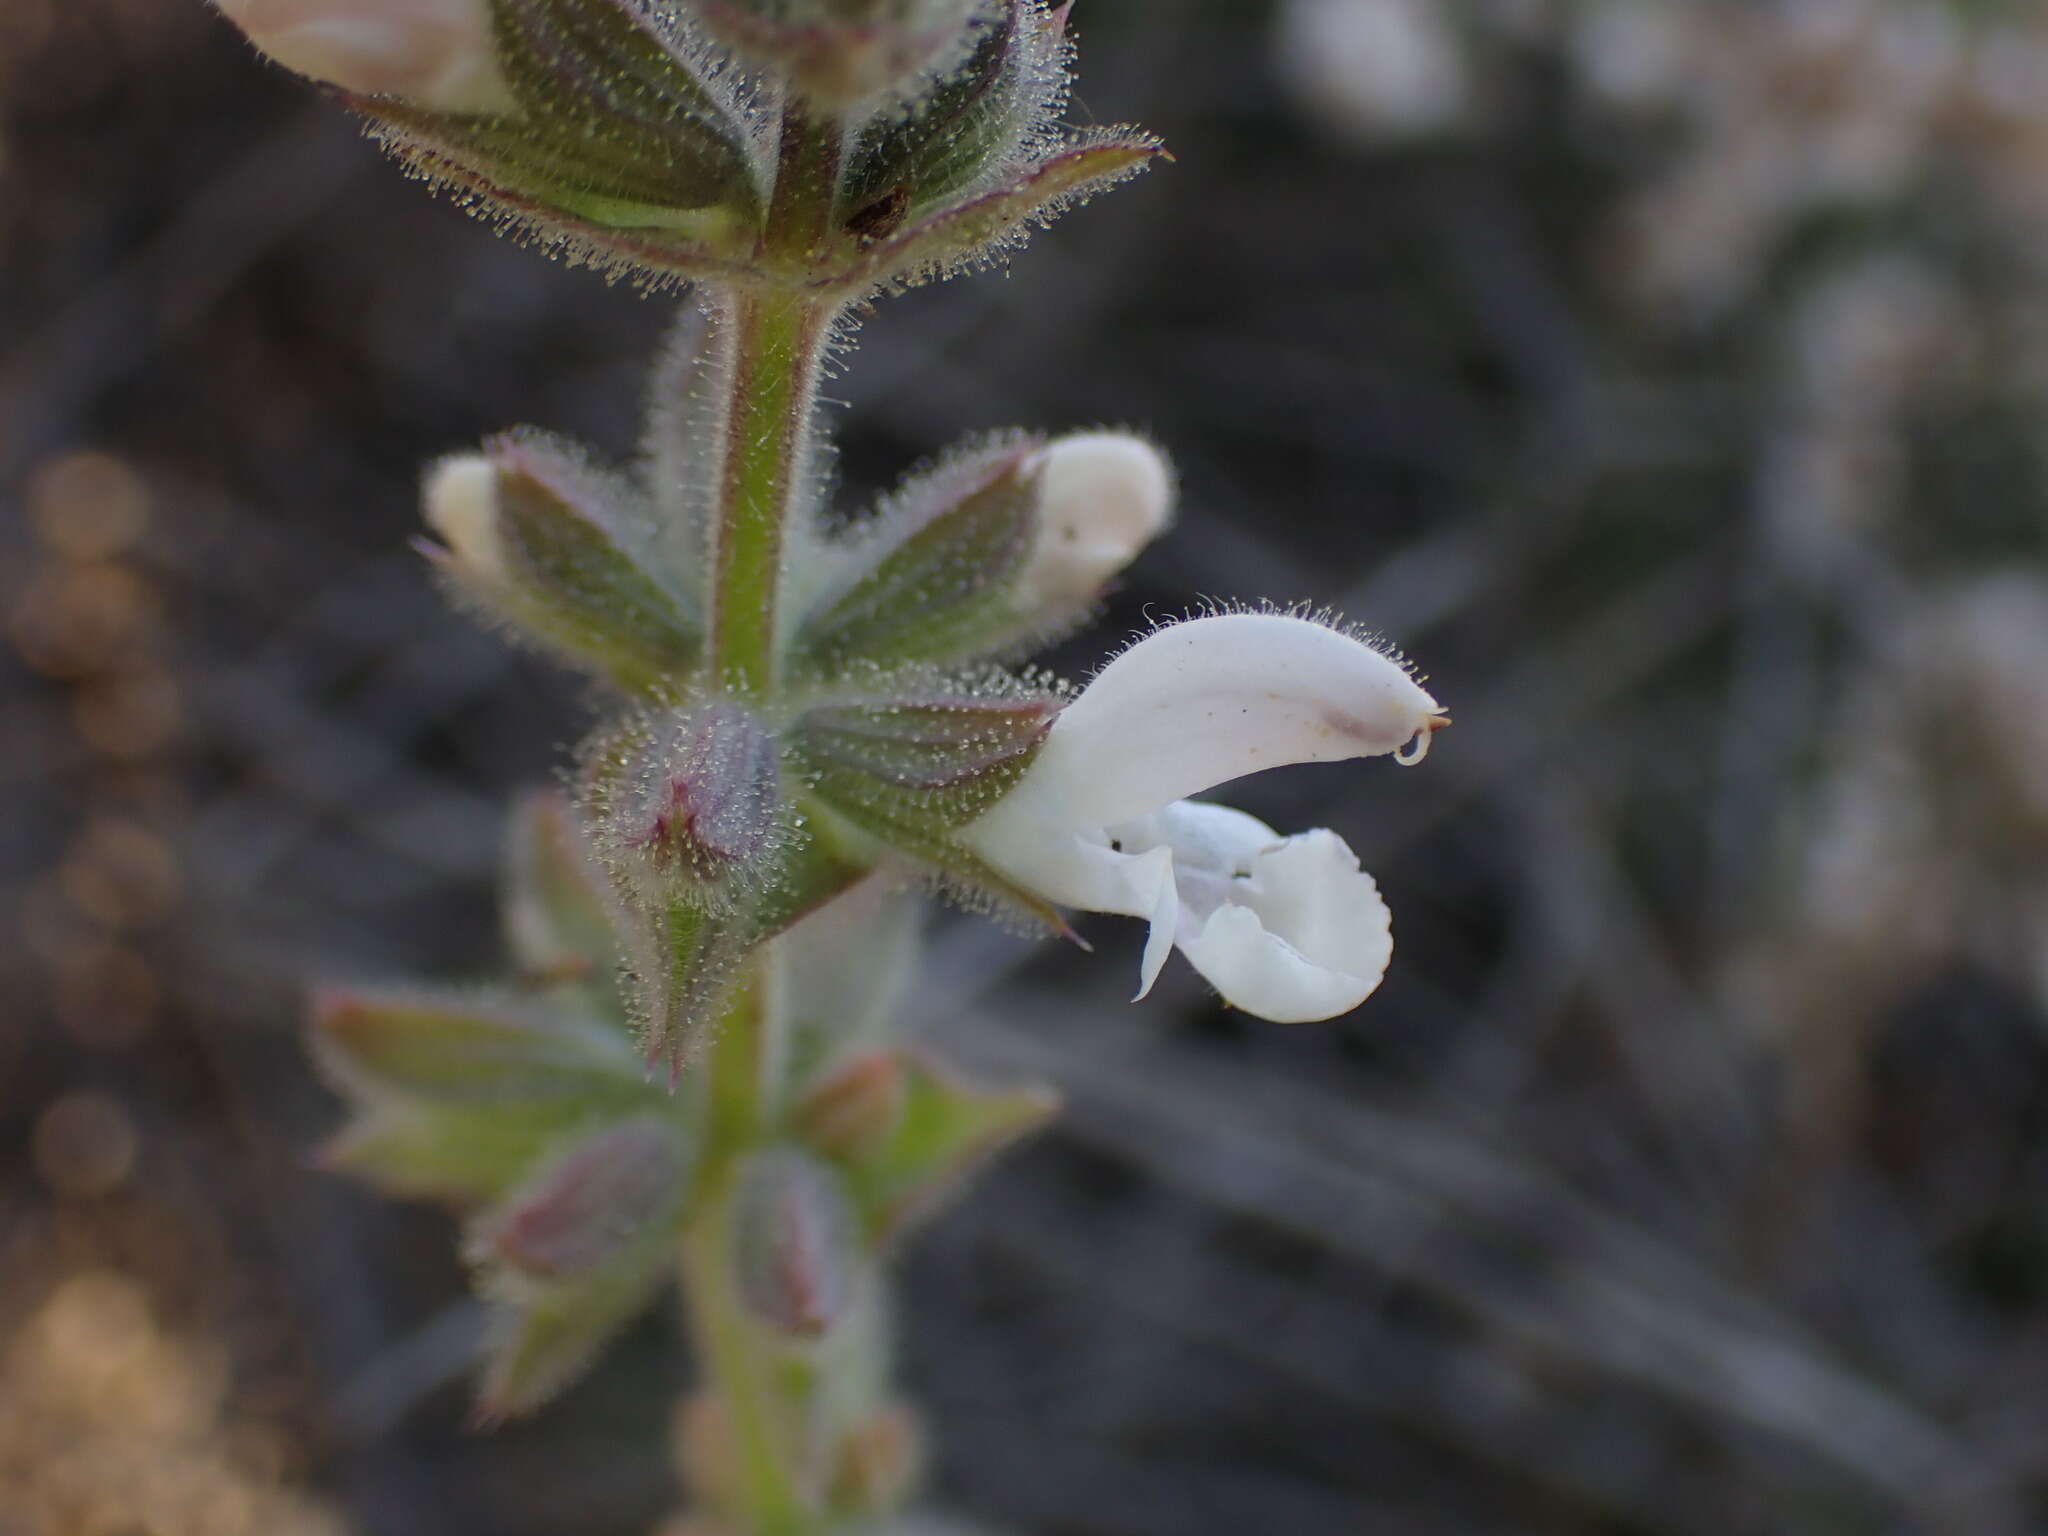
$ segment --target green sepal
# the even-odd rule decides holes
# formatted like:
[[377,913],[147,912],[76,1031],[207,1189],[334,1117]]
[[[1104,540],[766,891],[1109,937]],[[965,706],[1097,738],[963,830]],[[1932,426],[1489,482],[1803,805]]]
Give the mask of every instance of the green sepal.
[[[650,549],[655,520],[642,492],[623,477],[597,469],[579,451],[533,432],[500,435],[486,444],[485,461],[491,469],[487,530],[474,535],[488,542],[488,559],[465,558],[463,549],[422,544],[457,602],[510,625],[515,632],[565,662],[635,693],[670,691],[696,667],[704,651],[702,624],[686,597],[659,577]],[[429,479],[429,516],[433,516],[439,479]]]
[[683,895],[635,896],[621,890],[633,912],[626,934],[625,961],[631,984],[630,996],[646,1072],[666,1061],[669,1087],[679,1082],[684,1065],[697,1056],[723,1012],[724,999],[755,939],[751,914],[713,913]]
[[823,817],[808,816],[797,806],[800,836],[783,848],[777,869],[764,876],[752,900],[729,911],[713,911],[679,893],[653,897],[625,882],[616,887],[632,916],[625,930],[633,1007],[648,1071],[665,1060],[671,1087],[724,1016],[726,999],[743,962],[758,948],[873,870],[877,850],[858,847]]
[[471,1204],[497,1198],[522,1176],[535,1158],[565,1136],[643,1107],[652,1099],[630,1038],[620,1028],[523,998],[381,990],[330,992],[315,1000],[312,1041],[317,1062],[354,1108],[354,1118],[321,1150],[322,1165],[363,1179],[393,1194]]
[[903,1052],[902,1109],[887,1137],[870,1139],[838,1161],[854,1200],[876,1242],[889,1239],[932,1212],[987,1160],[1053,1118],[1059,1108],[1058,1096],[1047,1088],[1034,1086],[993,1089],[976,1086],[914,1052]]
[[[606,1127],[565,1147],[504,1202],[474,1225],[470,1245],[481,1287],[496,1305],[478,1400],[478,1418],[491,1423],[536,1408],[581,1375],[601,1347],[642,1310],[670,1275],[690,1182],[688,1145],[677,1130],[657,1116],[645,1115]],[[609,1231],[591,1210],[562,1211],[587,1194],[613,1200],[618,1223]]]
[[635,1089],[642,1079],[629,1042],[604,1025],[523,999],[397,990],[336,990],[315,998],[313,1039],[319,1062],[342,1087],[361,1097],[391,1096],[434,1104],[487,1106],[606,1098]]
[[1004,249],[1019,242],[1031,226],[1043,225],[1085,198],[1142,172],[1163,149],[1157,138],[1129,129],[1105,129],[1077,135],[1048,154],[1003,175],[993,186],[913,220],[890,238],[871,245],[861,259],[836,279],[841,285],[859,290],[908,285],[951,275],[968,266],[996,259]]
[[318,1152],[318,1166],[360,1179],[393,1196],[471,1206],[499,1199],[524,1176],[534,1160],[564,1137],[603,1117],[607,1110],[586,1100],[522,1101],[489,1106],[433,1104],[373,1098],[361,1103],[354,1118]]
[[367,119],[373,133],[423,175],[482,198],[490,210],[577,245],[583,257],[602,264],[634,264],[647,258],[611,248],[620,231],[652,237],[666,258],[653,264],[672,270],[746,254],[764,213],[763,185],[740,98],[687,57],[684,36],[633,0],[491,0],[498,60],[518,107],[503,114],[453,114],[426,109],[395,97],[336,94]]
[[896,207],[912,218],[974,186],[1023,150],[1053,116],[1065,94],[1068,75],[1062,55],[1065,8],[1049,14],[1040,0],[1000,0],[998,8],[975,24],[971,48],[960,64],[945,73],[930,91],[869,121],[852,149],[842,195],[852,229],[882,239],[893,230],[877,227],[879,208]]
[[782,1003],[788,1023],[791,1092],[803,1095],[847,1059],[893,1037],[918,956],[922,922],[921,899],[898,879],[880,873],[831,900],[777,938]]
[[[706,176],[705,196],[665,198],[675,206],[697,206],[715,200],[734,166],[749,167],[744,131],[732,119],[733,99],[721,95],[683,50],[683,34],[663,26],[644,0],[491,0],[501,66],[526,123],[540,126],[549,137],[602,147],[610,156],[642,164],[650,174],[675,178]],[[700,164],[682,158],[692,148],[704,152]],[[678,131],[698,136],[678,140]]]
[[1027,771],[1063,702],[1058,695],[1033,689],[1000,673],[965,682],[916,672],[879,677],[861,694],[820,700],[795,721],[786,733],[785,763],[821,809],[894,851],[932,867],[963,894],[1005,902],[1056,931],[1068,931],[1056,911],[1040,898],[1010,882],[953,834],[995,806]]
[[790,733],[791,748],[812,791],[852,819],[879,832],[909,830],[937,837],[983,815],[1015,785],[1032,762],[1061,705],[1054,696],[991,696],[936,686],[877,698],[818,705],[805,713]]
[[509,818],[506,857],[501,882],[501,908],[507,945],[522,980],[538,988],[571,987],[604,1019],[623,1018],[624,1001],[618,989],[617,908],[611,889],[567,797],[553,790],[522,795]]
[[[611,143],[553,136],[535,119],[507,115],[459,116],[431,111],[396,99],[347,96],[346,102],[367,117],[376,136],[429,175],[439,174],[436,162],[446,162],[470,172],[470,186],[502,187],[592,226],[594,235],[618,229],[672,231],[679,235],[711,236],[758,216],[754,209],[725,202],[711,177],[678,178],[673,168],[690,165],[690,151],[682,150],[673,166],[664,167],[638,152],[620,153]],[[697,134],[694,126],[681,129],[685,137]]]
[[1005,595],[1030,557],[1039,527],[1036,465],[1044,439],[1017,434],[957,452],[906,482],[855,530],[824,547],[839,569],[793,641],[797,667],[827,675],[841,674],[855,660],[879,666],[963,660],[1015,627],[1015,613]]

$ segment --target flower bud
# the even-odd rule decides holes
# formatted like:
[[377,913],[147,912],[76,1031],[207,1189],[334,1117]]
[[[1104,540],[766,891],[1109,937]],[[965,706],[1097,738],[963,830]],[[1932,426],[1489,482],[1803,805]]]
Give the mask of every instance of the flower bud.
[[1108,583],[1170,525],[1175,488],[1169,463],[1155,447],[1130,433],[1105,431],[1075,434],[1056,440],[1044,450],[1038,469],[1038,526],[1036,540],[1015,585],[1013,602],[1023,616],[1056,622],[1093,603]]
[[813,1339],[823,1335],[852,1308],[862,1260],[859,1225],[841,1180],[831,1167],[794,1148],[776,1147],[752,1157],[741,1173],[734,1201],[735,1264],[739,1295],[751,1314],[770,1330],[790,1338]]
[[619,1256],[679,1200],[689,1164],[686,1150],[670,1123],[653,1116],[641,1116],[593,1133],[567,1150],[493,1214],[476,1237],[477,1253],[537,1281],[586,1276]]
[[831,1156],[853,1156],[882,1144],[894,1133],[903,1118],[907,1097],[904,1066],[899,1056],[886,1050],[856,1055],[818,1082],[796,1107],[795,1122],[808,1141]]
[[496,60],[488,0],[217,0],[220,9],[259,49],[289,69],[363,95],[401,97],[434,110],[461,113],[509,112],[514,103]]
[[600,744],[586,771],[596,850],[617,877],[655,899],[676,892],[706,907],[722,907],[761,876],[787,840],[775,743],[760,721],[738,703],[717,699],[636,721]]

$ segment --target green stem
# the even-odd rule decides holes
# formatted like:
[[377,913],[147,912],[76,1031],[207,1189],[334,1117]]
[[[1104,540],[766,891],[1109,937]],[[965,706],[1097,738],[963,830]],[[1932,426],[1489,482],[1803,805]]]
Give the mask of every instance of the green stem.
[[[778,601],[789,527],[806,509],[813,415],[823,353],[841,304],[810,289],[806,280],[830,241],[845,128],[837,119],[816,118],[794,97],[784,108],[776,185],[763,231],[760,267],[787,280],[764,280],[716,296],[727,391],[714,543],[713,662],[725,685],[754,695],[768,694],[776,682]],[[722,1517],[750,1536],[817,1536],[829,1526],[821,1458],[836,1447],[819,1444],[819,1418],[830,1383],[792,1365],[785,1346],[748,1313],[736,1287],[735,1181],[748,1155],[779,1135],[787,1047],[771,944],[752,962],[703,1065],[708,1125],[696,1212],[685,1232],[679,1259],[702,1390],[720,1406],[732,1440],[716,1500]]]
[[814,1469],[808,1466],[808,1406],[782,1361],[777,1343],[746,1310],[737,1290],[734,1186],[746,1154],[773,1136],[773,1118],[779,1109],[781,1024],[771,974],[772,953],[764,953],[735,995],[704,1068],[708,1075],[706,1150],[710,1160],[700,1185],[696,1215],[684,1232],[680,1258],[684,1293],[699,1370],[699,1389],[721,1404],[733,1438],[721,1511],[750,1536],[810,1536],[826,1528]]
[[776,612],[788,525],[802,510],[810,453],[811,428],[823,351],[840,304],[806,287],[807,270],[830,237],[844,134],[841,122],[815,119],[794,100],[784,110],[777,179],[762,238],[763,254],[790,273],[790,281],[745,287],[723,296],[722,326],[729,388],[716,540],[713,640],[715,664],[723,677],[742,691],[764,693],[775,682]]
[[729,298],[726,320],[731,393],[716,549],[714,654],[719,673],[742,691],[762,693],[774,684],[776,611],[787,524],[800,510],[820,356],[831,316],[809,298],[773,291],[745,291]]

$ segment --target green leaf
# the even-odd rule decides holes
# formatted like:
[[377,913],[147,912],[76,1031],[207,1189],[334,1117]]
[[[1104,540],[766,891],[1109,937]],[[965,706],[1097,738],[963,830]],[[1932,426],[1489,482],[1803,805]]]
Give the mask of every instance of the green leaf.
[[903,1109],[892,1133],[842,1161],[849,1188],[876,1238],[891,1237],[936,1208],[988,1159],[1047,1122],[1058,1110],[1057,1095],[1037,1086],[994,1090],[974,1086],[920,1056],[904,1054]]
[[794,646],[802,664],[830,676],[857,660],[879,665],[965,659],[986,640],[1014,628],[1015,614],[1004,598],[1031,554],[1038,527],[1036,460],[1044,439],[1018,436],[983,444],[953,456],[904,484],[868,522],[832,547],[842,571],[804,622]]

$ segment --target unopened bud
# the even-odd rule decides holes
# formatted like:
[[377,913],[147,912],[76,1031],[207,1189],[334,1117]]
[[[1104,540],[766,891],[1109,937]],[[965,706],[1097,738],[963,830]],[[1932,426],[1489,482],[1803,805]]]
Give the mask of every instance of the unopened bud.
[[772,1331],[796,1339],[816,1338],[827,1332],[851,1308],[862,1258],[858,1223],[840,1178],[831,1167],[793,1148],[779,1147],[754,1156],[741,1173],[735,1199],[735,1263],[739,1294],[750,1312]]
[[857,1055],[826,1076],[806,1094],[795,1110],[796,1124],[813,1146],[835,1157],[854,1157],[887,1141],[902,1121],[907,1095],[902,1059],[893,1052],[878,1051]]
[[1174,498],[1173,476],[1168,461],[1150,442],[1126,433],[1104,431],[1068,435],[1045,448],[1039,468],[1039,526],[1036,541],[1012,592],[1021,615],[1057,620],[1096,601],[1106,585],[1171,524]]
[[435,110],[459,114],[513,111],[514,101],[499,69],[492,39],[492,17],[487,0],[217,0],[220,9],[259,49],[289,69],[359,94],[397,96]]
[[651,892],[678,890],[703,904],[718,906],[761,874],[784,842],[785,830],[775,742],[755,715],[735,702],[716,699],[633,722],[594,753],[586,776],[597,849],[616,874]]
[[677,1204],[688,1169],[686,1150],[671,1125],[650,1116],[627,1121],[591,1135],[571,1146],[493,1214],[477,1237],[477,1253],[534,1280],[549,1281],[587,1275],[615,1258]]
[[896,1403],[887,1405],[855,1426],[843,1441],[833,1479],[833,1503],[850,1513],[862,1516],[883,1516],[900,1507],[914,1490],[924,1469],[923,1438],[916,1414],[907,1405]]

